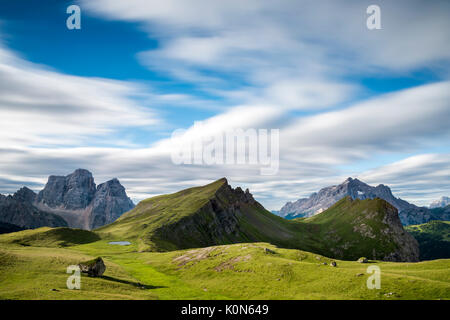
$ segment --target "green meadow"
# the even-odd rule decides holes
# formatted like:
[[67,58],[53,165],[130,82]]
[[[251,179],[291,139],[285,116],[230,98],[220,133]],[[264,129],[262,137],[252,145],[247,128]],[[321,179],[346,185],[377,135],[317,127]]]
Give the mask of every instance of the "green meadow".
[[[165,252],[139,252],[137,243],[128,246],[110,245],[107,240],[97,239],[97,234],[79,230],[42,228],[0,236],[0,299],[205,299],[427,299],[450,299],[450,259],[437,260],[414,263],[400,263],[371,261],[367,264],[350,261],[335,260],[312,253],[293,249],[282,249],[267,243],[244,243]],[[107,268],[102,277],[94,278],[82,275],[80,290],[68,290],[66,284],[67,277],[66,268],[70,265],[98,257],[103,257]],[[378,265],[381,270],[381,289],[368,289],[366,283],[371,274],[365,273],[369,265]],[[337,263],[336,267],[329,265],[333,261]]]

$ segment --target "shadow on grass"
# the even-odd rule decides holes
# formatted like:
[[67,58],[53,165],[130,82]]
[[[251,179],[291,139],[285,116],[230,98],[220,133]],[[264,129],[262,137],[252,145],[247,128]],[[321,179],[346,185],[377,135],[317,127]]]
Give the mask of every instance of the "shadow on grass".
[[129,281],[115,278],[114,277],[106,276],[102,276],[99,278],[106,280],[115,282],[125,284],[131,285],[137,288],[144,289],[151,289],[166,288],[168,287],[162,286],[155,286],[143,284],[142,283]]

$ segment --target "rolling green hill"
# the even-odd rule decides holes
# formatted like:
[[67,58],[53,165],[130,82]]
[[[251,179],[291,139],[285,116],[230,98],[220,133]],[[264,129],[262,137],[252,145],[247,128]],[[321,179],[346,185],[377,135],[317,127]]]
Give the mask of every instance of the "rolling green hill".
[[17,244],[23,246],[46,247],[64,247],[93,242],[100,240],[100,237],[96,234],[89,231],[78,229],[74,229],[63,227],[55,228],[43,227],[36,229],[28,230],[0,235],[0,244]]
[[[386,300],[409,299],[450,299],[450,259],[414,263],[396,263],[370,260],[368,265],[353,261],[334,260],[338,266],[330,266],[332,259],[308,252],[292,249],[281,249],[267,243],[247,243],[165,252],[137,252],[135,245],[127,246],[108,245],[107,240],[68,247],[44,247],[22,246],[18,244],[1,244],[0,249],[0,299],[49,299],[53,300],[80,299],[275,299],[377,299]],[[102,256],[107,268],[103,277],[95,278],[82,275],[81,290],[69,290],[66,286],[67,277],[66,268],[71,265],[97,257]],[[381,270],[381,289],[368,289],[366,285],[369,275],[366,268],[371,265],[378,265]]]
[[279,217],[264,209],[262,205],[255,201],[250,193],[239,188],[234,189],[229,186],[226,179],[221,179],[215,182],[202,187],[191,188],[172,194],[155,197],[143,201],[115,222],[95,230],[103,239],[126,240],[136,243],[139,251],[166,251],[245,242],[268,242],[286,248],[300,249],[336,258],[352,260],[364,256],[374,259],[393,261],[418,261],[418,244],[402,227],[396,209],[385,201],[380,199],[355,200],[344,198],[329,209],[318,215],[308,219],[290,221]]
[[419,243],[420,251],[420,260],[445,259],[450,259],[450,221],[432,221],[424,224],[409,226],[406,229],[409,233],[413,235]]

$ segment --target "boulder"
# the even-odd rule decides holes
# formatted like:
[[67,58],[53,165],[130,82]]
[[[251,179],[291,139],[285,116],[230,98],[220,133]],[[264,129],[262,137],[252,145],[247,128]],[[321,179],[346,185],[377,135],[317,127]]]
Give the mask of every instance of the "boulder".
[[368,263],[368,259],[366,257],[362,257],[358,259],[357,262],[362,263]]
[[335,267],[337,267],[337,263],[334,261],[333,260],[330,264],[330,266]]
[[85,262],[79,264],[80,270],[81,272],[86,273],[90,276],[93,277],[98,277],[102,276],[106,269],[106,267],[101,257],[98,257],[98,258]]

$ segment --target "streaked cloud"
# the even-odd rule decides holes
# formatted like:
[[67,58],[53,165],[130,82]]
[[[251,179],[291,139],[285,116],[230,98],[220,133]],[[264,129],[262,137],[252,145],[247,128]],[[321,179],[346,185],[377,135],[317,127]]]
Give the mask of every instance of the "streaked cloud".
[[[136,23],[157,43],[157,47],[135,53],[143,67],[194,88],[192,95],[178,92],[162,93],[147,84],[125,81],[71,76],[27,61],[5,47],[0,47],[0,137],[2,141],[0,164],[1,193],[12,192],[26,182],[38,190],[49,174],[66,174],[80,167],[91,169],[98,182],[117,176],[135,200],[204,183],[226,176],[232,184],[248,187],[266,207],[276,209],[289,200],[297,199],[328,185],[340,183],[349,175],[357,175],[369,183],[390,185],[405,199],[421,204],[439,195],[450,195],[448,179],[448,147],[450,111],[449,81],[450,35],[449,3],[442,1],[428,3],[420,1],[381,1],[383,30],[371,33],[365,28],[366,8],[371,2],[303,1],[224,1],[90,0],[79,2],[82,8],[97,17]],[[166,134],[176,127],[173,122],[176,112],[164,113],[171,107],[214,111],[213,115],[197,117],[203,122],[202,132],[197,131],[193,123],[186,125],[184,139],[188,142],[232,128],[279,128],[281,132],[281,164],[278,176],[260,177],[258,166],[175,166],[170,162],[171,145]],[[360,82],[360,78],[400,75],[407,77],[424,70],[432,72],[438,80],[430,84],[362,99],[370,94]],[[354,165],[387,154],[393,154],[404,160],[391,163],[374,163],[369,170],[350,169]],[[143,139],[149,141],[146,147],[120,134],[122,129],[147,131]],[[163,122],[165,126],[156,137],[149,132]],[[430,153],[428,148],[442,148],[440,152]],[[108,147],[99,146],[107,140]],[[213,96],[207,100],[202,94]]]

